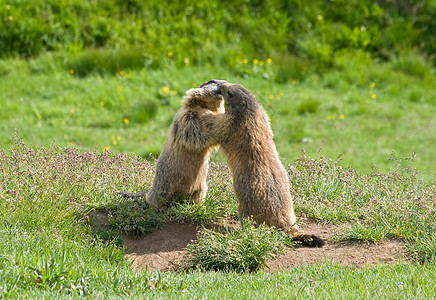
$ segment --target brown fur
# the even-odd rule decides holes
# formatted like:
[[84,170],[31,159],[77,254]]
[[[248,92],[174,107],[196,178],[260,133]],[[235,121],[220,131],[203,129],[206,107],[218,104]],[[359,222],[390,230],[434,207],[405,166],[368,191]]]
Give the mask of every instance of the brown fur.
[[161,208],[171,201],[189,198],[197,203],[202,202],[206,194],[207,190],[206,177],[208,169],[208,162],[211,151],[217,146],[217,141],[208,134],[203,132],[201,129],[198,118],[206,112],[211,112],[218,113],[223,112],[223,101],[218,89],[217,83],[221,81],[212,80],[197,88],[188,90],[182,102],[182,107],[176,114],[170,127],[169,133],[157,162],[156,167],[156,172],[153,184],[150,191],[137,193],[119,192],[123,197],[146,197],[146,202],[153,207]]
[[[204,131],[210,133],[219,143],[233,175],[233,183],[236,195],[239,201],[238,211],[240,219],[251,217],[259,224],[264,223],[270,226],[285,230],[293,234],[299,231],[296,221],[287,173],[280,161],[273,139],[273,135],[267,114],[251,93],[241,85],[237,84],[223,83],[221,89],[225,104],[225,114],[206,113],[200,117],[200,122]],[[308,246],[305,240],[315,241],[313,246],[321,246],[325,243],[317,237],[297,239]]]

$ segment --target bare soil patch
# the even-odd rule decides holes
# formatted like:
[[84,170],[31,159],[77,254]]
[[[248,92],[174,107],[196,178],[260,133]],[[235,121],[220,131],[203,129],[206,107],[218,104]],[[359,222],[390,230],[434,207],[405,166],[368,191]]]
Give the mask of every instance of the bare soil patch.
[[[314,234],[322,238],[327,242],[323,248],[287,247],[284,253],[267,263],[269,271],[280,271],[299,266],[319,264],[325,262],[331,262],[355,268],[385,264],[392,264],[400,260],[404,259],[405,247],[404,243],[400,241],[384,241],[377,244],[371,244],[336,242],[333,237],[342,229],[338,226],[321,224],[307,221],[299,226],[308,234]],[[172,222],[165,224],[162,228],[141,237],[123,236],[127,256],[131,259],[133,268],[141,270],[146,268],[150,270],[157,269],[161,271],[176,270],[186,252],[185,248],[191,241],[196,239],[197,231],[197,225]],[[225,223],[225,226],[238,226],[237,222]]]

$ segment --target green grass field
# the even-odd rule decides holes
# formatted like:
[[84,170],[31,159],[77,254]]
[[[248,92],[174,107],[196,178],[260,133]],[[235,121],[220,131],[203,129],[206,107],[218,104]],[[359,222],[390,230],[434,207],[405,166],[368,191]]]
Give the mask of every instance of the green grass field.
[[[432,298],[434,294],[436,245],[434,216],[436,193],[434,185],[418,181],[414,172],[361,175],[352,170],[343,170],[333,161],[322,158],[318,160],[301,157],[289,171],[297,213],[313,219],[345,226],[337,239],[371,243],[391,238],[403,240],[407,247],[407,260],[394,265],[357,269],[330,264],[296,268],[277,273],[229,271],[219,272],[197,270],[184,272],[133,271],[123,255],[124,251],[120,243],[120,233],[141,234],[165,221],[174,220],[206,224],[220,218],[235,218],[237,213],[237,201],[233,192],[229,170],[223,165],[213,164],[209,180],[210,189],[205,203],[200,206],[187,202],[173,206],[163,214],[138,203],[121,200],[116,193],[119,189],[136,190],[149,187],[154,173],[153,162],[123,154],[112,155],[108,152],[85,152],[68,148],[51,147],[47,148],[27,147],[19,138],[15,138],[14,146],[0,151],[0,198],[0,287],[3,298],[74,298],[86,295],[95,298],[235,298],[293,298],[298,297],[347,299],[386,298]],[[254,256],[260,262],[264,254],[255,252],[277,243],[269,231],[250,229],[241,235],[213,236],[199,244],[194,252],[208,251],[212,255],[199,260],[210,260],[216,248],[226,241],[233,249],[225,248],[227,256],[246,258],[247,249],[238,242],[256,246]],[[104,211],[110,216],[108,229],[96,231],[90,217],[94,211]]]
[[[391,298],[432,297],[436,272],[434,263],[436,255],[434,167],[430,162],[435,160],[432,149],[435,133],[435,76],[419,56],[411,54],[389,63],[377,64],[357,52],[355,57],[337,57],[338,67],[321,75],[313,74],[304,81],[275,82],[256,75],[242,77],[233,70],[192,67],[177,68],[169,59],[165,61],[166,68],[117,71],[115,75],[105,72],[78,77],[68,62],[73,59],[67,54],[45,55],[27,62],[13,59],[2,60],[1,95],[1,214],[0,291],[5,298],[75,297],[80,296],[133,298],[234,298],[318,297],[339,299],[384,297]],[[406,241],[409,262],[358,270],[329,264],[299,268],[274,274],[200,271],[176,272],[133,271],[124,257],[119,235],[123,232],[142,234],[169,220],[207,224],[219,218],[236,218],[237,202],[233,193],[230,174],[220,167],[214,167],[210,174],[208,199],[202,207],[186,203],[174,206],[163,216],[140,204],[120,202],[115,191],[148,189],[153,179],[154,159],[149,160],[149,153],[158,155],[173,117],[186,90],[211,78],[222,78],[243,84],[255,94],[270,116],[279,153],[289,167],[290,180],[298,215],[347,227],[337,239],[370,242],[394,238]],[[93,210],[104,210],[112,216],[110,230],[95,231],[88,216]],[[241,61],[241,66],[255,70],[259,63]],[[260,246],[265,246],[267,236],[255,233]],[[215,243],[220,248],[220,242],[212,240],[203,242],[203,246]],[[263,71],[274,72],[273,60],[269,67]],[[223,158],[215,153],[213,160],[222,162]]]
[[[433,299],[436,279],[436,151],[436,114],[435,29],[436,0],[387,1],[300,1],[207,1],[163,3],[154,0],[62,1],[47,0],[37,1],[0,0],[0,188],[0,299],[66,299],[82,297],[128,299],[300,299]],[[210,170],[208,196],[201,206],[187,201],[173,205],[164,212],[157,211],[140,202],[121,200],[116,192],[120,190],[136,191],[149,188],[153,180],[155,161],[161,150],[170,125],[186,90],[213,78],[240,83],[254,93],[269,115],[278,151],[288,172],[297,216],[341,226],[336,240],[360,243],[374,243],[391,239],[402,240],[406,247],[404,260],[394,264],[359,269],[327,263],[272,273],[258,270],[267,258],[278,254],[289,241],[278,230],[248,225],[230,233],[204,232],[197,244],[190,244],[191,266],[179,272],[137,271],[132,269],[122,244],[121,234],[143,235],[168,221],[209,224],[221,219],[237,219],[237,204],[230,173],[220,152],[213,154]],[[99,228],[92,220],[95,212],[108,215],[108,224]]]

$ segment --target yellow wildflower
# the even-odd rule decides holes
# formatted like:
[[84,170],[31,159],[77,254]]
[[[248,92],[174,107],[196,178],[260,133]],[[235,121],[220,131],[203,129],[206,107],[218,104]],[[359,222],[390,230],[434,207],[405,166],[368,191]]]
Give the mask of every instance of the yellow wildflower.
[[253,62],[254,64],[258,64],[259,62],[259,60],[258,59],[254,59]]
[[270,100],[274,99],[274,95],[270,94],[269,97],[269,99],[272,99]]
[[162,89],[162,92],[166,93],[170,93],[170,90],[168,86],[164,86]]
[[130,121],[129,120],[129,119],[125,117],[124,119],[123,117],[123,122],[127,125],[128,125]]
[[372,93],[374,94],[371,94],[371,98],[374,99],[376,98],[376,94]]
[[266,63],[268,63],[268,64],[272,62],[272,59],[271,58],[267,58]]
[[371,82],[370,87],[373,88],[375,87],[375,83],[373,82]]
[[173,56],[173,52],[171,51],[169,51],[168,54],[169,57],[172,57]]
[[249,63],[248,62],[248,59],[245,58],[241,61],[245,64]]
[[342,120],[342,118],[343,120],[345,116],[342,114],[338,117]]
[[69,72],[72,76],[74,73],[74,69],[70,69]]

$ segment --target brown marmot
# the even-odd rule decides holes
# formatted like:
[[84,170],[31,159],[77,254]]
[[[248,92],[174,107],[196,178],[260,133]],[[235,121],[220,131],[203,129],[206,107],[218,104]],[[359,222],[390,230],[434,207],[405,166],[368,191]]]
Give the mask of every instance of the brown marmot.
[[199,122],[199,116],[207,112],[220,113],[224,112],[222,97],[218,89],[218,84],[225,82],[218,80],[211,80],[196,88],[188,90],[182,101],[182,106],[176,114],[170,127],[168,135],[161,153],[157,161],[155,177],[152,186],[150,190],[137,193],[132,193],[120,191],[119,194],[126,198],[139,197],[145,197],[148,204],[153,207],[161,208],[171,201],[175,201],[189,198],[196,203],[202,202],[207,192],[206,176],[208,171],[208,163],[211,152],[217,145],[217,141],[208,134],[202,131]]
[[224,98],[225,113],[215,113],[209,112],[200,116],[200,123],[204,131],[211,134],[219,143],[233,175],[233,183],[236,196],[239,202],[238,212],[240,219],[251,217],[258,224],[264,223],[286,231],[295,236],[294,240],[298,241],[307,246],[322,246],[325,242],[317,236],[297,234],[299,230],[296,221],[287,173],[280,161],[273,139],[273,135],[268,117],[265,111],[257,101],[254,95],[241,85],[224,82],[218,85]]

